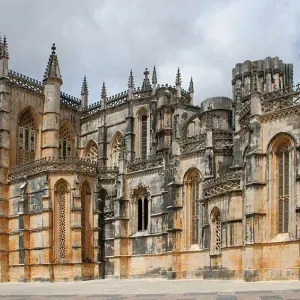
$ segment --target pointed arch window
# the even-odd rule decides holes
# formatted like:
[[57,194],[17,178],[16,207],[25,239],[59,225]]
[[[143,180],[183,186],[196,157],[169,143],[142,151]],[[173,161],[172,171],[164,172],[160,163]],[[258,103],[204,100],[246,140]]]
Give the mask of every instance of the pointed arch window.
[[118,167],[119,165],[120,156],[122,144],[122,135],[118,135],[115,140],[114,145],[113,143],[112,154],[112,166],[114,167]]
[[71,157],[72,155],[73,138],[71,134],[71,132],[69,128],[66,124],[64,124],[60,127],[59,134],[59,153],[60,157]]
[[34,161],[35,157],[36,141],[36,128],[35,123],[33,117],[29,111],[27,111],[21,116],[19,126],[19,141],[18,146],[19,144],[18,163],[21,164],[27,163],[33,161]]
[[186,176],[185,185],[185,192],[187,197],[186,208],[187,216],[186,214],[187,226],[187,238],[188,236],[187,244],[199,244],[199,215],[200,185],[200,181],[201,181],[199,173],[197,170],[193,169],[193,170],[189,171]]
[[279,232],[281,233],[288,232],[289,212],[289,204],[290,184],[289,180],[290,170],[289,165],[290,157],[289,150],[287,145],[282,145],[278,150],[277,156],[278,162],[278,189],[279,221]]
[[147,115],[145,114],[143,114],[141,118],[141,157],[143,157],[143,158],[147,157]]
[[98,149],[97,144],[93,141],[91,141],[88,145],[86,152],[86,158],[87,158],[94,162],[97,162],[98,154]]

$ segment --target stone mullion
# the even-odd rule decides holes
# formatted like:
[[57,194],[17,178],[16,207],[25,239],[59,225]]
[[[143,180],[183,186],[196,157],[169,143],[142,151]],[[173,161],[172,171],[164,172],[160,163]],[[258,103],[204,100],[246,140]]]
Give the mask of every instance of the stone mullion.
[[[0,129],[0,203],[1,201],[0,210],[0,282],[4,282],[9,280],[8,275],[8,244],[9,240],[8,233],[8,218],[7,220],[8,212],[8,182],[7,184],[8,176],[8,171],[10,159],[9,155],[10,149],[10,143],[9,145],[10,137],[10,120],[10,103],[9,105],[10,92],[9,83],[7,78],[1,76],[0,81],[0,112],[1,116]],[[3,57],[0,61],[4,62]]]

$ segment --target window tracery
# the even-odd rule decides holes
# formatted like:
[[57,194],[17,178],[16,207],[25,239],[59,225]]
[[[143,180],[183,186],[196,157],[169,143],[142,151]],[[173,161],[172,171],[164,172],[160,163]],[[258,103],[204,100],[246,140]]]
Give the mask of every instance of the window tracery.
[[277,156],[278,162],[278,193],[279,215],[279,232],[281,233],[288,232],[289,208],[289,155],[289,151],[287,145],[282,145],[278,150]]
[[211,228],[213,240],[212,242],[213,250],[212,248],[213,253],[219,253],[221,250],[221,223],[220,210],[216,207],[212,210],[211,217]]
[[147,157],[147,115],[145,114],[143,114],[141,118],[141,157],[143,158]]
[[58,258],[61,259],[65,259],[66,257],[66,198],[67,188],[66,184],[62,182],[58,185],[57,189],[58,197],[58,245],[59,243],[58,252]]
[[32,115],[27,110],[27,112],[23,114],[20,120],[19,127],[19,144],[18,163],[21,164],[27,163],[32,161],[35,159],[35,155],[36,133],[36,128],[34,120]]
[[60,157],[71,157],[72,155],[72,146],[73,138],[70,131],[69,127],[65,124],[64,124],[60,127],[59,134],[59,151]]
[[96,162],[98,157],[98,148],[95,142],[91,142],[88,146],[86,153],[86,158],[90,159],[91,161]]

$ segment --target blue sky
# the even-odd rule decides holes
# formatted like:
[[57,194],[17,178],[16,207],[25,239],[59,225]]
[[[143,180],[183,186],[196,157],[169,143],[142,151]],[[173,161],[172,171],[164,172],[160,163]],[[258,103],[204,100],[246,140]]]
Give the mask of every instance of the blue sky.
[[74,96],[80,97],[81,83],[86,74],[90,93],[89,103],[99,101],[102,81],[106,82],[108,96],[126,90],[130,69],[133,70],[136,86],[141,86],[145,67],[152,71],[153,65],[157,65],[158,83],[174,85],[177,66],[181,69],[184,88],[188,88],[190,77],[193,76],[195,91],[195,105],[206,98],[214,96],[231,96],[231,72],[236,63],[251,60],[263,59],[268,56],[278,56],[285,62],[294,64],[294,83],[299,82],[300,59],[299,55],[300,21],[300,2],[291,0],[217,0],[213,1],[197,0],[154,0],[150,1],[144,0],[71,0],[0,0],[0,33],[7,35],[10,55],[9,68],[39,80],[42,80],[53,42],[55,42],[64,84],[61,90]]

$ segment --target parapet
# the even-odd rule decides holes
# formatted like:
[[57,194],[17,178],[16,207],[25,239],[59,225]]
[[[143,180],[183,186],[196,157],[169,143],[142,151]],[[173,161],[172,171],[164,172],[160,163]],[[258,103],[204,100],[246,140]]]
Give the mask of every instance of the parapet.
[[201,104],[201,112],[204,112],[210,110],[232,110],[232,101],[230,98],[221,96],[217,96],[219,97],[212,97],[204,100]]

